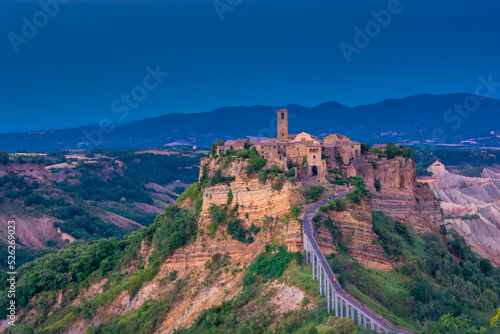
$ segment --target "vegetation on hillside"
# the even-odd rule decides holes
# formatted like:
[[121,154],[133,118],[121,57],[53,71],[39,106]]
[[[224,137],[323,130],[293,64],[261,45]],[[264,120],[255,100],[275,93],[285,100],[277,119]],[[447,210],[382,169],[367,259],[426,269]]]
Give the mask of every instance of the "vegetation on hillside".
[[[339,254],[329,256],[328,260],[340,283],[347,291],[390,321],[398,325],[421,330],[426,330],[430,333],[452,333],[443,328],[443,316],[450,314],[468,317],[474,327],[487,327],[492,316],[491,311],[500,304],[500,269],[494,267],[489,260],[481,258],[471,251],[465,240],[454,231],[444,232],[444,236],[431,233],[418,234],[411,226],[403,224],[395,219],[380,212],[373,212],[373,228],[378,237],[374,241],[382,246],[386,255],[396,264],[395,269],[388,272],[367,269],[360,265],[347,254],[341,243],[337,242]],[[339,233],[333,224],[332,234]],[[328,222],[319,222],[329,226]],[[331,202],[330,207],[336,206]]]
[[[159,207],[163,204],[155,195],[156,190],[144,187],[149,183],[166,185],[178,180],[190,183],[197,180],[198,174],[197,164],[201,156],[185,150],[171,151],[172,155],[141,153],[134,151],[88,151],[85,155],[66,155],[60,152],[54,152],[36,156],[17,156],[2,154],[3,163],[42,163],[48,166],[63,163],[71,164],[72,168],[51,168],[48,175],[34,171],[35,176],[20,176],[13,173],[0,178],[0,207],[7,209],[16,208],[16,214],[20,216],[35,217],[51,216],[61,221],[53,225],[77,239],[91,239],[108,238],[114,236],[118,239],[131,232],[111,222],[108,211],[146,226],[151,225],[157,215],[135,205],[135,203],[143,203]],[[32,250],[21,247],[18,264],[43,254],[45,250]],[[62,242],[49,240],[46,247],[50,252],[63,246]],[[175,187],[180,193],[185,188]],[[175,194],[166,194],[175,200]],[[83,159],[92,158],[91,163]]]
[[[19,306],[26,307],[33,296],[38,295],[36,304],[31,304],[37,316],[29,321],[26,327],[44,328],[43,333],[58,333],[67,329],[70,320],[80,316],[89,319],[98,306],[108,305],[123,290],[128,290],[131,295],[135,295],[145,282],[154,278],[166,257],[172,254],[174,250],[196,239],[196,219],[193,211],[173,205],[167,207],[164,213],[158,216],[151,226],[132,233],[120,241],[114,238],[91,241],[77,241],[55,254],[50,254],[22,266],[18,269],[17,300]],[[100,280],[104,277],[108,279],[103,293],[90,300],[75,306],[71,305],[82,289],[92,281]],[[132,318],[130,322],[123,320],[101,324],[102,333],[131,333],[130,328],[136,326],[145,329],[152,323],[136,323]],[[5,317],[9,300],[7,296],[7,281],[3,278],[0,295],[1,316]],[[146,267],[144,258],[137,258],[143,239],[152,250]],[[62,291],[62,308],[49,317],[50,308],[55,302],[55,297],[58,291]],[[127,269],[133,261],[139,261],[138,270],[132,273],[127,273]],[[156,310],[150,309],[146,303],[144,311],[149,315]],[[26,323],[26,313],[24,313],[18,324]],[[7,330],[7,333],[17,333],[13,330]],[[106,330],[113,327],[113,331]]]
[[433,149],[429,148],[415,147],[414,149],[417,162],[417,176],[424,176],[433,174],[426,170],[430,165],[438,159],[442,163],[446,166],[454,166],[462,170],[461,175],[473,177],[478,177],[482,171],[483,168],[489,166],[500,163],[500,151],[496,150],[481,150],[459,149]]

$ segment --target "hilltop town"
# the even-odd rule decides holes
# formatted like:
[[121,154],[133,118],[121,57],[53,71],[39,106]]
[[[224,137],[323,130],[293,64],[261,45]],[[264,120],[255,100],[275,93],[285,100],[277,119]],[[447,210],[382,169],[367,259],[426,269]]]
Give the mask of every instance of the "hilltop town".
[[[325,181],[327,177],[335,179],[342,176],[346,179],[361,176],[361,167],[369,161],[382,160],[387,160],[385,153],[387,144],[374,144],[372,152],[368,143],[364,144],[354,141],[349,137],[339,134],[330,134],[321,139],[317,136],[302,132],[298,134],[289,134],[288,110],[280,108],[277,112],[277,138],[259,139],[244,139],[230,140],[216,146],[216,156],[228,155],[232,152],[243,150],[249,148],[254,148],[259,157],[267,160],[266,168],[276,165],[280,170],[288,170],[295,167],[297,180],[302,180],[317,176]],[[394,148],[399,149],[396,144],[391,144]],[[403,150],[400,155],[405,155]]]

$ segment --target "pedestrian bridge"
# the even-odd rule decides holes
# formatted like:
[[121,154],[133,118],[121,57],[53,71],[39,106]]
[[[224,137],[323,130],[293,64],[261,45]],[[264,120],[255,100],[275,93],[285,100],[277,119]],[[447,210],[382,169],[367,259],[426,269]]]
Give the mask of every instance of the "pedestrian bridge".
[[319,287],[320,295],[327,296],[327,304],[328,312],[342,318],[347,317],[353,320],[359,326],[372,329],[380,333],[394,333],[409,334],[414,332],[409,330],[397,327],[392,324],[343,290],[339,284],[325,257],[321,252],[314,233],[314,227],[312,219],[320,206],[325,204],[329,200],[335,198],[341,198],[346,196],[348,191],[335,196],[331,196],[320,201],[314,205],[305,212],[303,224],[303,246],[306,252],[306,263],[312,263],[313,270],[312,271],[313,279],[319,281]]

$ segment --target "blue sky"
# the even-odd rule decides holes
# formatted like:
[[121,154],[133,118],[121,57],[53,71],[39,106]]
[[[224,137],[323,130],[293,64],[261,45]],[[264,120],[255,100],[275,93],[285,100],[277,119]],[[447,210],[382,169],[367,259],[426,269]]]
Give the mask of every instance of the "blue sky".
[[[1,1],[0,10],[0,132],[39,130],[98,123],[102,121],[127,122],[174,112],[205,112],[222,106],[266,104],[280,106],[293,103],[312,107],[329,100],[352,106],[423,93],[474,92],[480,75],[500,81],[500,2],[491,0],[477,2],[458,0],[451,1],[401,0],[397,7],[395,1],[363,0],[356,1],[234,0],[199,1],[96,1],[60,0],[57,13],[51,16],[38,13],[43,10],[36,1]],[[349,64],[339,45],[343,42],[355,47],[355,26],[365,31],[367,23],[372,28],[370,40],[352,54]],[[379,12],[393,8],[389,23],[376,29],[371,11]],[[38,19],[38,33],[25,39],[23,30],[26,20],[32,24]],[[170,73],[160,78],[161,82],[145,77],[158,66],[161,72]],[[138,99],[129,103],[127,112],[120,111],[119,106],[125,106],[124,98],[133,94]],[[500,98],[499,89],[492,97]],[[145,78],[149,89],[143,88]],[[42,0],[44,4],[57,0]]]

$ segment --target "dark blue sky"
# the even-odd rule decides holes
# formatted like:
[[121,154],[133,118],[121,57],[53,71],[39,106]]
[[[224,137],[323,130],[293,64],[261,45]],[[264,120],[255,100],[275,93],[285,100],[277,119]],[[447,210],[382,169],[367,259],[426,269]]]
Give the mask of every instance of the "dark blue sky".
[[[99,123],[103,118],[115,122],[126,122],[173,112],[202,112],[229,105],[282,105],[293,103],[310,106],[333,100],[349,106],[376,102],[388,98],[397,98],[419,93],[474,92],[478,76],[492,75],[495,81],[500,81],[500,4],[498,0],[473,1],[453,0],[401,0],[399,7],[392,1],[367,0],[349,1],[316,0],[308,1],[282,0],[215,0],[224,13],[219,16],[212,1],[59,1],[64,3],[53,17],[39,13],[42,7],[35,1],[1,1],[0,6],[0,132],[38,130]],[[367,23],[374,19],[370,11],[378,12],[389,7],[394,11],[388,24],[379,31],[373,30],[370,42],[357,50],[348,64],[339,46],[343,42],[355,46],[355,26],[364,30]],[[148,73],[145,67],[156,68],[157,64],[162,72],[170,73],[158,86],[152,78],[146,82],[150,90],[144,90],[143,79]],[[26,27],[23,36],[24,16],[31,25],[35,18],[40,26],[36,35]],[[132,91],[140,101],[127,106],[121,99]],[[492,96],[500,99],[500,88]]]

